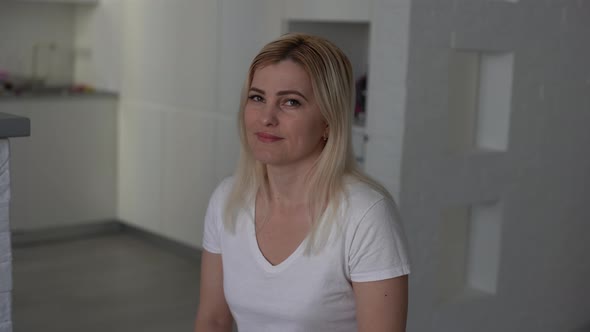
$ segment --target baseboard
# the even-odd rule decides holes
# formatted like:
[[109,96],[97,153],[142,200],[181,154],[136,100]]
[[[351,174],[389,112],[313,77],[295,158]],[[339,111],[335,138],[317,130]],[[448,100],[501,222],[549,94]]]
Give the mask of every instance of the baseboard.
[[11,235],[12,247],[17,248],[45,245],[52,243],[85,239],[100,236],[110,235],[123,232],[127,233],[142,239],[162,249],[187,258],[191,260],[200,261],[201,254],[202,250],[168,238],[158,234],[148,231],[126,222],[119,220],[106,220],[103,221],[73,225],[61,226],[32,230],[13,230]]

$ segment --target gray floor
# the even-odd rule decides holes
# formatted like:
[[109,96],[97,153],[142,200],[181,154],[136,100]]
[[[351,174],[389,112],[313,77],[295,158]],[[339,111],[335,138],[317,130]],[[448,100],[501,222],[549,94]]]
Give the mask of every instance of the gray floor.
[[13,274],[14,278],[13,301],[13,316],[14,332],[82,332],[106,331],[111,332],[163,332],[192,331],[198,299],[199,271],[199,261],[166,250],[130,233],[120,233],[112,235],[17,248],[13,248]]

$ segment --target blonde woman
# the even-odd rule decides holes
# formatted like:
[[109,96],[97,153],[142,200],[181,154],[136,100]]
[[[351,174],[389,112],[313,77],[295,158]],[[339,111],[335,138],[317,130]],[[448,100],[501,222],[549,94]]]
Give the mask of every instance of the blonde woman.
[[206,216],[203,246],[200,300],[196,323],[196,332],[231,331],[234,319],[240,332],[287,331],[404,331],[406,326],[409,265],[404,238],[393,200],[383,187],[359,171],[351,149],[351,127],[354,91],[351,64],[341,50],[325,39],[303,34],[287,34],[265,46],[252,62],[244,88],[239,116],[241,155],[235,175],[223,181],[212,195]]

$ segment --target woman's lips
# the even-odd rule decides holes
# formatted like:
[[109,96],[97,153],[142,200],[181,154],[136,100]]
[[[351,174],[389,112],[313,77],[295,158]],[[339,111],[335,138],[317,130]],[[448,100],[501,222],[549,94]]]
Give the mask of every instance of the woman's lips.
[[270,143],[278,141],[283,139],[284,138],[280,137],[267,133],[261,132],[259,132],[255,134],[259,140],[266,143]]

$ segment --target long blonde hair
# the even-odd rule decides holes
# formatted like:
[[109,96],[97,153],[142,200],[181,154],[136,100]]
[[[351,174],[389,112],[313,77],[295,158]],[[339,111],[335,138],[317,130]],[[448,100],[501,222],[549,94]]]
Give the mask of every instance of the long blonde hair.
[[391,197],[385,188],[362,172],[357,165],[352,148],[351,135],[354,95],[354,81],[350,62],[344,53],[330,41],[320,37],[297,33],[290,33],[282,36],[278,39],[264,46],[251,63],[242,92],[240,110],[238,117],[241,145],[240,157],[234,177],[233,186],[225,207],[224,222],[226,228],[232,232],[236,229],[237,218],[239,211],[254,203],[258,190],[268,194],[268,180],[265,165],[254,159],[247,142],[244,120],[244,111],[247,98],[247,93],[256,70],[270,64],[275,64],[285,60],[290,60],[302,66],[311,79],[313,92],[321,113],[329,128],[329,137],[312,170],[308,175],[307,182],[314,190],[310,190],[308,206],[312,224],[305,253],[317,253],[324,247],[333,227],[340,207],[346,197],[344,178],[349,176],[366,183],[390,199]]

